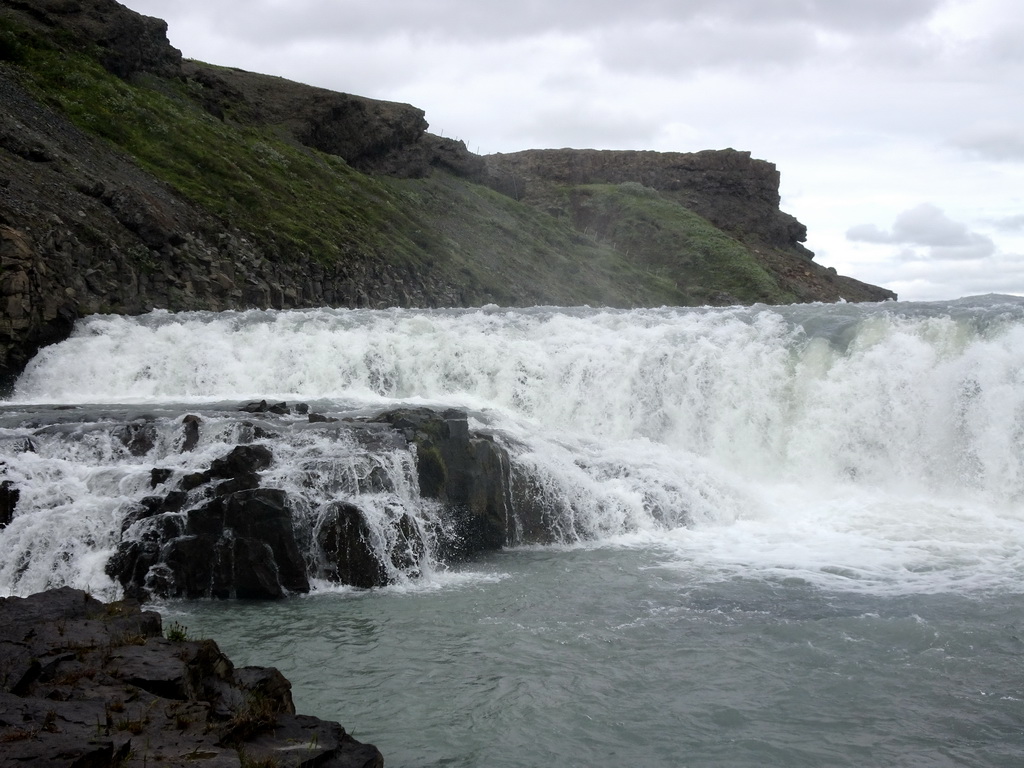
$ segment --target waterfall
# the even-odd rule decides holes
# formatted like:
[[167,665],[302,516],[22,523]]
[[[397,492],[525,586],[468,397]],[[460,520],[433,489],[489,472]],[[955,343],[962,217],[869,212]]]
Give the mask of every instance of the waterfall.
[[[837,516],[843,499],[883,496],[891,510],[896,499],[936,505],[946,519],[921,524],[954,526],[957,542],[967,537],[973,511],[958,523],[950,505],[998,511],[981,529],[997,536],[1016,529],[1024,482],[1024,299],[985,297],[948,303],[630,310],[489,307],[473,310],[314,310],[97,316],[81,320],[71,338],[38,353],[0,413],[3,480],[19,491],[15,519],[0,534],[0,588],[19,593],[58,582],[117,592],[103,570],[133,504],[153,491],[151,470],[157,465],[185,473],[254,438],[231,408],[252,399],[307,402],[312,410],[361,417],[396,406],[463,409],[474,432],[487,432],[507,451],[516,483],[543,513],[549,541],[567,543],[633,534],[667,536],[729,526],[775,513],[790,498]],[[259,424],[277,459],[262,481],[289,491],[309,539],[330,500],[358,501],[382,547],[394,547],[395,520],[410,515],[429,553],[412,568],[418,575],[441,567],[429,550],[443,523],[416,485],[415,454],[401,448],[355,446],[349,436],[330,440],[291,417],[286,437],[271,419]],[[133,456],[123,430],[143,416],[156,425],[151,447]],[[179,451],[184,413],[203,415],[203,442],[189,453]],[[396,565],[391,580],[409,576]]]

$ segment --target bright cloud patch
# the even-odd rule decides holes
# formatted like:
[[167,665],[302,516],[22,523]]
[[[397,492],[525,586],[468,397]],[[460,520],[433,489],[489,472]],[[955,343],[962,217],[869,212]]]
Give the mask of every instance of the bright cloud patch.
[[907,246],[900,254],[901,259],[921,258],[913,247],[926,247],[930,258],[948,260],[976,259],[991,256],[996,250],[994,242],[987,236],[971,231],[962,223],[951,220],[939,207],[925,203],[898,214],[890,232],[871,224],[864,224],[851,227],[845,234],[850,241],[880,244],[890,244]]

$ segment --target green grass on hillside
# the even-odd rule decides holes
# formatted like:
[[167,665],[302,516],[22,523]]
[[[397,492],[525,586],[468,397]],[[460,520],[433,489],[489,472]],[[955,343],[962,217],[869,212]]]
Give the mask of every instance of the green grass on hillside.
[[108,73],[97,62],[82,54],[41,47],[31,49],[23,61],[33,87],[83,130],[102,137],[131,155],[141,167],[176,188],[181,194],[229,224],[274,244],[284,253],[304,253],[327,263],[343,257],[351,244],[400,260],[415,258],[420,250],[410,237],[415,227],[398,211],[386,186],[350,168],[342,159],[295,146],[274,136],[270,130],[229,124],[216,119],[188,97],[189,84],[155,80],[132,85]]
[[59,45],[16,27],[0,15],[0,58],[21,67],[28,86],[82,129],[104,139],[134,158],[137,164],[228,225],[249,233],[282,260],[302,254],[324,263],[365,259],[391,263],[463,287],[466,302],[638,305],[719,303],[723,300],[782,302],[791,300],[757,264],[743,246],[685,208],[638,184],[598,185],[560,189],[558,203],[569,215],[555,216],[468,181],[440,172],[427,179],[398,179],[357,173],[343,159],[304,147],[266,127],[218,119],[203,109],[200,84],[149,77],[128,83],[107,72],[94,58],[72,45]]
[[559,189],[559,203],[578,229],[614,248],[634,265],[673,282],[676,288],[683,293],[687,304],[717,303],[726,296],[745,302],[785,303],[794,300],[755,259],[748,248],[700,216],[655,190],[633,182],[619,184],[601,184],[566,187]]
[[667,277],[656,275],[644,265],[633,263],[609,245],[581,235],[569,223],[482,186],[441,174],[425,180],[390,180],[391,187],[401,190],[410,207],[420,212],[445,239],[448,246],[449,269],[487,287],[487,300],[497,303],[555,303],[630,306],[684,303],[684,296]]

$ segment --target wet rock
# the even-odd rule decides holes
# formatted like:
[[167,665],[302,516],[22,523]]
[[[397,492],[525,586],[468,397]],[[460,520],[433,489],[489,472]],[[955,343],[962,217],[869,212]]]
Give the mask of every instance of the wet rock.
[[[187,513],[184,535],[164,536],[158,560],[165,568],[157,595],[165,597],[236,597],[246,599],[278,599],[289,593],[302,593],[310,591],[305,563],[295,538],[291,512],[285,492],[277,489],[252,489],[219,496]],[[129,546],[122,561],[110,567],[117,569],[118,576],[137,586],[146,584],[146,577],[136,563],[128,573],[124,569],[133,553]]]
[[0,598],[0,625],[10,629],[0,643],[0,723],[0,765],[100,766],[121,765],[133,754],[140,764],[231,766],[248,765],[316,765],[357,768],[382,768],[383,760],[377,748],[354,740],[340,725],[295,713],[289,683],[276,669],[251,667],[237,669],[212,640],[190,640],[183,629],[165,640],[159,613],[142,611],[134,601],[104,604],[75,589],[63,588],[25,598]]
[[[185,474],[178,480],[178,488],[165,496],[147,497],[126,513],[122,528],[123,541],[106,565],[106,573],[120,582],[127,594],[143,599],[150,596],[171,597],[201,597],[280,598],[289,593],[309,591],[304,560],[296,542],[291,512],[285,491],[259,488],[259,472],[272,464],[274,455],[263,445],[241,445],[211,463],[209,470]],[[201,503],[180,515],[190,498],[190,492],[199,493]],[[211,483],[205,502],[197,489]],[[165,471],[153,470],[155,479],[168,480]]]
[[114,429],[113,434],[129,452],[133,456],[144,456],[154,448],[157,437],[156,425],[149,422],[135,422],[128,424],[122,425]]
[[269,448],[261,445],[242,445],[236,447],[226,456],[216,459],[212,462],[209,472],[211,477],[220,478],[228,478],[246,474],[253,474],[266,469],[273,463],[273,455]]
[[189,414],[182,418],[182,443],[180,451],[184,453],[193,451],[198,444],[200,436],[200,427],[202,423],[202,419],[197,415]]
[[12,480],[4,480],[0,482],[0,529],[5,528],[13,519],[14,515],[20,496],[20,491]]
[[166,468],[154,468],[151,470],[150,483],[150,487],[155,488],[160,485],[165,483],[174,475],[173,470]]
[[387,569],[377,554],[378,549],[373,542],[370,529],[361,510],[354,505],[346,503],[334,503],[326,513],[324,520],[317,534],[317,540],[325,559],[322,572],[323,577],[335,582],[366,588],[381,586],[388,584]]
[[[297,517],[284,490],[261,487],[261,474],[274,463],[274,453],[263,443],[238,445],[204,469],[172,475],[168,470],[154,469],[150,478],[154,488],[174,488],[169,493],[144,498],[125,514],[121,541],[106,570],[129,595],[142,599],[157,597],[275,599],[309,590],[309,576],[365,588],[382,586],[400,577],[415,577],[427,556],[449,563],[509,545],[551,540],[552,516],[545,515],[542,496],[526,481],[513,475],[509,452],[490,435],[471,430],[465,411],[410,408],[387,411],[371,419],[349,419],[312,427],[297,423],[282,423],[282,430],[314,431],[344,447],[342,460],[329,456],[308,456],[296,470],[299,484],[328,494]],[[419,511],[403,507],[409,483],[394,476],[396,457],[400,467],[413,465],[423,506]],[[396,503],[360,502],[362,496],[397,494]]]
[[442,502],[457,534],[442,541],[444,558],[454,559],[516,543],[510,494],[510,463],[506,452],[488,436],[470,433],[466,412],[451,410],[440,413],[427,409],[400,409],[382,414],[378,418],[401,430],[416,447],[418,479],[422,496]]
[[289,415],[291,411],[286,402],[268,403],[265,399],[257,402],[251,402],[244,405],[239,408],[240,411],[251,413],[272,413],[276,415]]

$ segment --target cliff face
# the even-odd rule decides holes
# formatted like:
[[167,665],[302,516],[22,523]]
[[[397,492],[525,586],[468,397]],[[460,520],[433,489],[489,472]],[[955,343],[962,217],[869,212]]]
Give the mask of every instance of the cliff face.
[[800,244],[806,240],[806,227],[790,215],[779,210],[780,175],[774,164],[752,158],[749,152],[709,150],[695,153],[660,153],[656,151],[560,150],[528,150],[516,153],[491,155],[485,159],[488,176],[494,187],[525,201],[542,201],[551,185],[614,184],[634,182],[659,191],[739,239],[757,239],[767,246],[791,251],[810,260],[814,255]]
[[886,299],[895,294],[845,278],[810,261],[803,225],[778,210],[778,172],[772,165],[731,150],[690,154],[547,149],[480,158],[461,143],[431,135],[420,108],[343,94],[243,71],[184,61],[167,39],[165,22],[135,14],[111,0],[11,0],[0,7],[0,227],[0,378],[11,380],[40,346],[66,337],[76,317],[99,312],[313,306],[465,306],[494,302],[508,305],[589,303],[619,306]]

